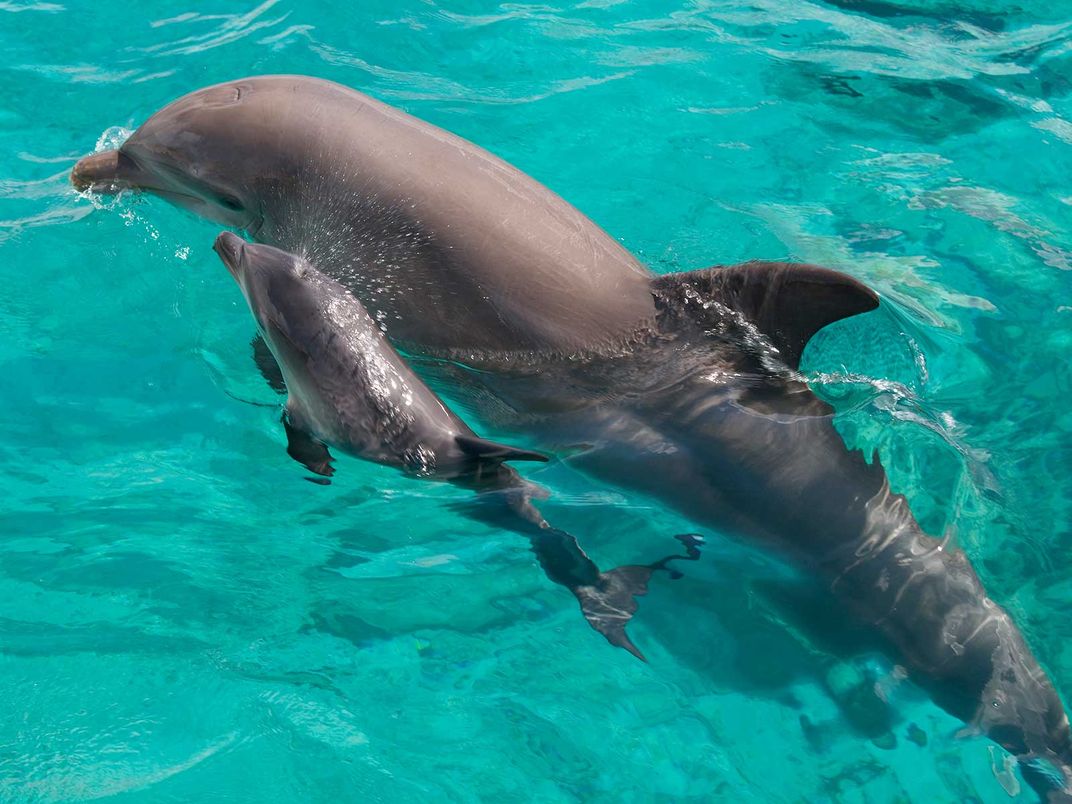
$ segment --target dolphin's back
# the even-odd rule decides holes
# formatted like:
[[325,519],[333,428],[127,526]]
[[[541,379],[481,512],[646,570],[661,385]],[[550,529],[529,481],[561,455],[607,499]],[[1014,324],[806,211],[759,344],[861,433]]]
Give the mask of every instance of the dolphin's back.
[[239,139],[253,151],[276,156],[252,178],[263,206],[263,220],[252,234],[259,241],[301,254],[356,293],[394,340],[425,352],[451,353],[477,360],[484,352],[568,352],[610,344],[653,318],[654,310],[648,286],[649,272],[612,237],[551,190],[475,144],[345,86],[312,77],[280,75],[249,78],[200,90],[165,107],[130,139],[129,149],[150,148],[159,130],[167,137],[196,125],[212,129],[214,141]]

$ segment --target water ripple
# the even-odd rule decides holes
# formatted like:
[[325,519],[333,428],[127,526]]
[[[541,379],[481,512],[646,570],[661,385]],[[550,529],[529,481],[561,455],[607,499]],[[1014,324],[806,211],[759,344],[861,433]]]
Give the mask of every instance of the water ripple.
[[272,19],[258,19],[278,4],[281,0],[266,0],[262,4],[243,14],[223,15],[194,15],[186,14],[152,23],[155,28],[170,25],[183,25],[195,22],[220,22],[214,29],[206,33],[193,35],[169,42],[155,44],[139,49],[143,52],[150,53],[160,56],[192,55],[236,42],[255,33],[282,24],[290,15],[290,11]]
[[[840,411],[834,423],[868,454],[877,447],[896,487],[934,531],[955,534],[994,597],[1009,606],[1066,697],[1072,688],[1072,621],[1059,615],[1069,599],[1072,448],[1071,319],[1072,21],[1053,0],[689,0],[587,0],[570,4],[275,0],[205,6],[170,0],[140,6],[0,0],[0,90],[0,348],[6,429],[0,452],[6,495],[0,515],[0,693],[10,702],[0,737],[0,798],[19,802],[129,796],[176,800],[616,800],[628,789],[636,798],[982,800],[1003,797],[988,749],[906,684],[884,658],[833,649],[798,626],[797,605],[778,601],[802,580],[767,555],[711,533],[702,564],[678,581],[653,583],[633,622],[651,665],[607,650],[515,536],[473,521],[454,487],[415,483],[346,458],[332,487],[312,487],[288,457],[273,396],[249,362],[249,315],[210,247],[218,228],[149,198],[77,196],[65,176],[77,155],[117,145],[156,108],[199,86],[252,73],[306,73],[333,79],[405,107],[504,156],[568,199],[661,272],[768,257],[822,263],[860,277],[883,296],[881,310],[823,329],[809,345],[807,377]],[[601,567],[636,563],[696,524],[654,501],[553,464],[539,473],[547,518],[575,533]],[[897,713],[887,750],[856,734],[828,679],[858,660]],[[226,392],[269,405],[243,406]]]
[[20,3],[9,0],[4,0],[0,5],[0,11],[15,13],[31,11],[50,13],[56,13],[64,11],[65,7],[59,4],[44,2],[30,2]]

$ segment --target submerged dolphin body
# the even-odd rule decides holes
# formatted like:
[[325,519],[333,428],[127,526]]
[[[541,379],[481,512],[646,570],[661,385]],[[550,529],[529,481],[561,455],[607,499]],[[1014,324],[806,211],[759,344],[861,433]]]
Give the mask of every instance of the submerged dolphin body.
[[586,444],[571,462],[600,477],[663,499],[696,520],[761,540],[827,580],[834,593],[877,629],[943,707],[979,728],[1021,758],[1044,757],[1072,780],[1072,736],[1061,700],[1007,614],[990,600],[964,555],[923,533],[903,498],[892,493],[881,465],[847,449],[831,422],[833,412],[800,381],[796,366],[809,337],[828,323],[876,308],[876,295],[852,278],[820,268],[760,262],[655,278],[583,215],[530,178],[471,144],[347,88],[315,79],[279,75],[233,82],[190,94],[153,115],[119,150],[86,157],[71,173],[76,187],[99,190],[147,189],[214,220],[245,229],[257,240],[304,253],[361,300],[395,343],[420,356],[446,357],[482,369],[460,374],[496,417],[553,445]]

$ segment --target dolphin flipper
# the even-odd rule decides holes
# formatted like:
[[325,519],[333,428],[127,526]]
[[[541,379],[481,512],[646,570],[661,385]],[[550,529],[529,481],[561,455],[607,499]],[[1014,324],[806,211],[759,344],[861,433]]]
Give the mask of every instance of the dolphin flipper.
[[325,445],[313,437],[307,432],[293,425],[287,413],[284,413],[282,419],[288,442],[287,447],[287,454],[319,477],[306,479],[321,485],[327,485],[331,482],[328,478],[334,475],[333,458]]
[[287,393],[283,376],[278,364],[263,337],[258,334],[251,341],[251,345],[254,362],[262,376],[271,388],[277,393],[282,395]]
[[[688,272],[667,274],[654,278],[652,286],[658,301],[663,307],[679,314],[692,312],[700,305],[690,304],[698,295],[704,309],[708,309],[708,302],[715,302],[741,314],[772,342],[790,368],[796,369],[808,340],[823,327],[841,319],[875,309],[879,303],[878,296],[861,282],[845,274],[813,265],[758,261],[728,266],[719,266]],[[725,315],[717,309],[712,315]]]

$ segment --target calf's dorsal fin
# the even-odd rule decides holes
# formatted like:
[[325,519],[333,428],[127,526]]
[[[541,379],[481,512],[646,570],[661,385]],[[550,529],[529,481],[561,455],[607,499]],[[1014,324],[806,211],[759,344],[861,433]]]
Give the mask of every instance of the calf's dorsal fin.
[[656,293],[677,286],[690,286],[703,297],[712,299],[744,315],[773,343],[789,366],[796,369],[808,340],[824,326],[847,317],[875,309],[879,304],[877,294],[861,282],[843,273],[813,265],[778,262],[753,261],[729,266],[719,266],[688,272],[663,275],[654,279]]
[[472,435],[456,435],[455,440],[459,447],[469,456],[481,461],[514,461],[521,460],[547,462],[549,458],[542,453],[520,449]]

